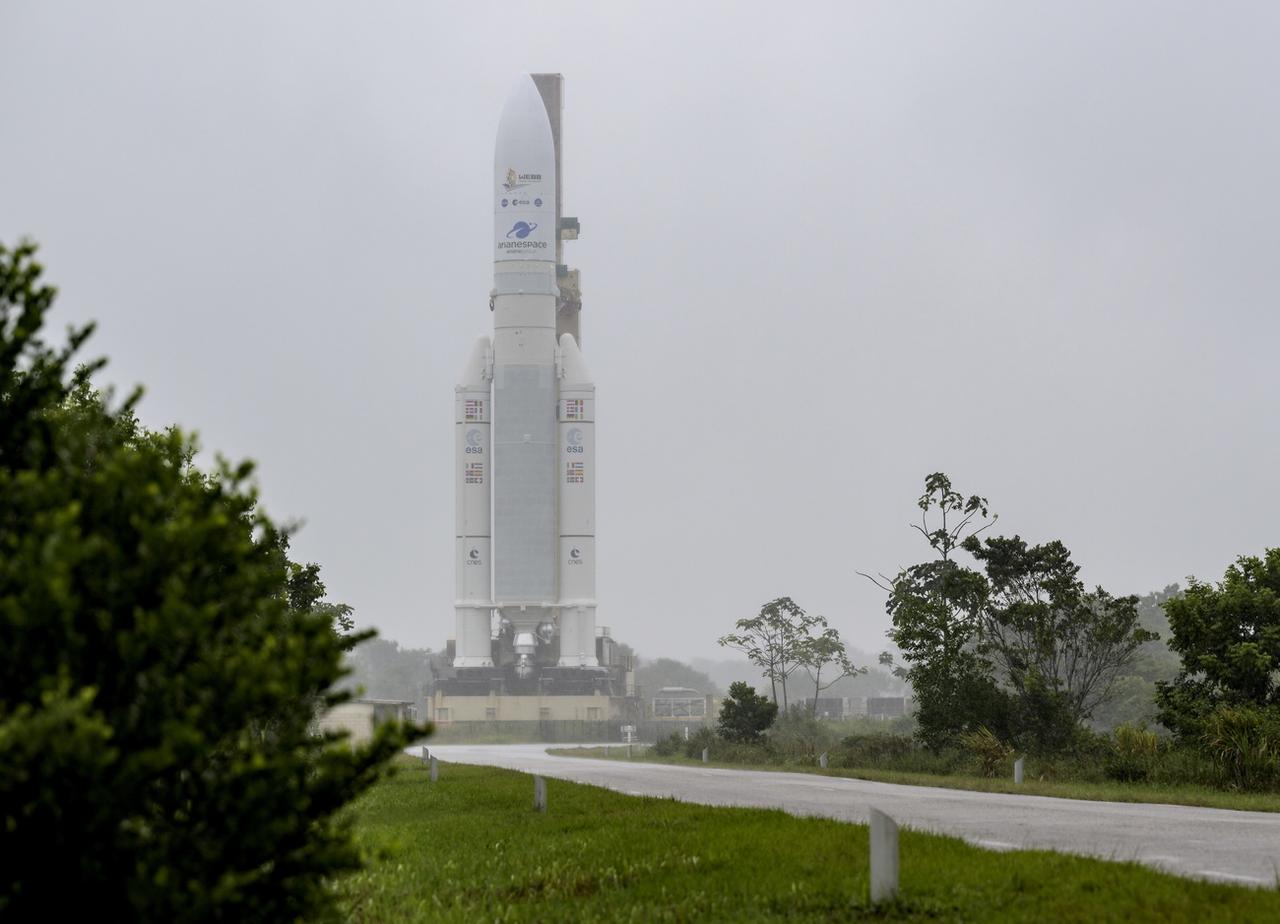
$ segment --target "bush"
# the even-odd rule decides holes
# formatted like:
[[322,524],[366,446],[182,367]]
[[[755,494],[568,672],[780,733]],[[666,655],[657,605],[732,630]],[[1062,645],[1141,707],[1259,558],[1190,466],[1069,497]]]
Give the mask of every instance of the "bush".
[[989,728],[981,727],[976,731],[967,733],[962,736],[962,745],[977,758],[983,777],[994,778],[1013,754],[1013,748],[1001,741]]
[[1115,729],[1112,736],[1111,751],[1106,757],[1104,765],[1108,778],[1124,782],[1148,781],[1160,750],[1160,741],[1156,734],[1142,726],[1123,724]]
[[322,917],[332,910],[331,877],[358,864],[358,853],[338,815],[406,741],[408,729],[384,725],[371,746],[347,749],[310,734],[316,710],[342,699],[327,692],[342,675],[341,660],[349,644],[334,624],[346,611],[323,604],[318,569],[290,564],[285,534],[258,509],[247,464],[206,475],[191,467],[194,445],[176,430],[153,434],[138,426],[129,403],[114,412],[88,387],[89,368],[70,375],[71,358],[89,330],[73,331],[69,347],[55,352],[37,338],[54,290],[40,285],[32,247],[0,248],[0,857],[0,917],[22,920],[106,919],[140,921],[275,921]]
[[827,722],[814,718],[804,707],[793,706],[773,724],[767,735],[771,749],[784,759],[799,760],[808,763],[815,762],[818,754],[829,749],[835,742],[835,735]]
[[659,737],[651,749],[654,754],[664,757],[668,757],[673,756],[681,752],[684,748],[685,742],[682,733],[673,733],[665,737]]
[[693,759],[701,759],[703,750],[712,747],[716,742],[717,736],[709,727],[701,726],[690,733],[689,738],[678,742],[678,746],[683,748],[686,757]]
[[1218,706],[1207,718],[1201,743],[1226,783],[1240,789],[1263,788],[1275,782],[1277,775],[1277,761],[1280,757],[1280,719],[1275,710],[1266,710],[1249,707]]

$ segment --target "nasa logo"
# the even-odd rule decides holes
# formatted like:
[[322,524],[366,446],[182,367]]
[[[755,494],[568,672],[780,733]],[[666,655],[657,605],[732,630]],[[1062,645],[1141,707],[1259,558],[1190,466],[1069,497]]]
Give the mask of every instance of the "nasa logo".
[[468,454],[483,454],[484,450],[481,444],[481,432],[477,429],[472,428],[466,433],[465,440],[466,444],[465,451]]
[[501,200],[501,206],[505,208],[506,207],[508,206],[508,200],[504,198],[504,199]]
[[566,453],[580,454],[584,453],[584,448],[582,444],[583,438],[583,431],[575,427],[570,429],[566,433]]
[[511,229],[506,236],[510,240],[513,236],[521,240],[525,239],[538,227],[537,223],[532,223],[521,220],[514,223]]

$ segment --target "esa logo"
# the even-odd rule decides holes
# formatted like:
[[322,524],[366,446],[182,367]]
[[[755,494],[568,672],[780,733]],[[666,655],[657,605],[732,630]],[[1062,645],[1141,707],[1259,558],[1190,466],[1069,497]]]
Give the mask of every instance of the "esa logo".
[[465,440],[466,444],[465,453],[470,454],[484,454],[484,449],[481,443],[481,432],[477,429],[472,428],[466,433]]
[[579,428],[575,427],[568,430],[566,434],[566,452],[573,454],[580,454],[584,453],[583,440],[583,431]]
[[465,563],[469,566],[478,566],[483,564],[479,550],[475,548],[469,549],[469,553]]

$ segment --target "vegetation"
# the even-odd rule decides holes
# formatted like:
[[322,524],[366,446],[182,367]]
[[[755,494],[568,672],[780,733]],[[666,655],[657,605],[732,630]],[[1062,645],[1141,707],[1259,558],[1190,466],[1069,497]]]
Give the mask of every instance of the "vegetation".
[[552,779],[548,781],[549,812],[533,812],[531,778],[511,771],[445,764],[434,786],[419,765],[380,783],[356,803],[352,814],[359,843],[377,859],[366,869],[338,882],[343,912],[353,922],[420,921],[831,921],[872,913],[880,920],[1083,921],[1198,921],[1267,920],[1280,915],[1280,897],[1275,892],[1185,880],[1130,863],[1115,863],[1048,852],[990,852],[950,838],[904,830],[901,834],[901,899],[873,911],[868,906],[867,827],[764,810],[707,807],[654,798],[640,798]]
[[730,686],[728,697],[722,702],[717,729],[718,734],[727,741],[743,743],[756,743],[773,723],[778,713],[778,706],[743,682],[737,682]]
[[1209,733],[1208,722],[1215,713],[1224,709],[1228,717],[1216,723],[1237,726],[1247,722],[1254,726],[1253,735],[1267,735],[1266,726],[1280,723],[1280,548],[1267,550],[1262,557],[1241,557],[1226,570],[1223,581],[1216,586],[1192,580],[1184,595],[1165,605],[1172,635],[1171,646],[1181,659],[1181,671],[1172,682],[1159,685],[1160,721],[1184,739]]
[[[979,539],[977,535],[995,522],[986,499],[976,495],[965,498],[942,472],[929,476],[917,504],[923,514],[920,531],[938,557],[904,570],[887,585],[887,609],[894,625],[889,633],[909,666],[904,672],[916,693],[920,738],[932,748],[947,746],[983,729],[1023,749],[1046,754],[1069,751],[1085,720],[1109,698],[1117,680],[1131,664],[1142,645],[1156,637],[1140,624],[1136,597],[1114,597],[1100,587],[1087,592],[1066,546],[1057,541],[1031,546],[1018,536]],[[954,556],[962,549],[982,567],[982,572],[961,564]]]
[[[789,597],[779,597],[764,605],[756,616],[737,620],[736,632],[720,637],[718,644],[742,652],[770,682],[772,701],[784,711],[789,707],[788,679],[799,670],[805,670],[814,686],[814,710],[819,693],[844,677],[866,672],[851,663],[837,631],[829,626],[824,617],[807,613]],[[821,682],[823,670],[830,664],[837,672],[825,685]]]
[[114,410],[88,383],[101,361],[73,370],[73,360],[92,328],[73,329],[66,347],[56,350],[39,338],[56,293],[42,282],[33,247],[0,248],[0,857],[0,916],[17,920],[95,918],[147,921],[231,920],[274,921],[324,916],[333,904],[327,878],[358,864],[358,853],[336,813],[374,780],[410,731],[386,725],[371,746],[347,750],[311,733],[316,710],[343,698],[330,693],[353,637],[346,608],[325,603],[318,567],[288,561],[287,535],[259,509],[248,463],[202,472],[193,466],[194,443],[176,428],[155,434],[138,425],[133,397]]

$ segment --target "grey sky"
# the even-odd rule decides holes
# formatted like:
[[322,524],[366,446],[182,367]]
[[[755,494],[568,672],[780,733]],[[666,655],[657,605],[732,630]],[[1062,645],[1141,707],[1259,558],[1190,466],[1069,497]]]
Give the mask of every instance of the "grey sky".
[[583,347],[599,392],[599,621],[647,655],[716,656],[715,638],[771,597],[790,594],[862,647],[879,651],[887,622],[879,595],[854,570],[889,570],[924,558],[921,539],[908,528],[924,475],[938,469],[991,500],[1004,532],[1067,542],[1089,581],[1137,593],[1194,575],[1216,579],[1233,556],[1279,544],[1280,72],[1280,8],[1272,4],[606,4],[4,3],[0,8],[0,240],[33,234],[62,296],[54,325],[99,319],[91,352],[110,356],[109,382],[147,385],[142,419],[196,428],[207,448],[257,459],[266,507],[278,517],[306,519],[294,550],[321,563],[332,595],[402,644],[439,646],[453,630],[453,385],[475,337],[488,332],[493,135],[507,90],[524,70],[566,75],[565,204],[584,229],[566,255],[584,274]]

